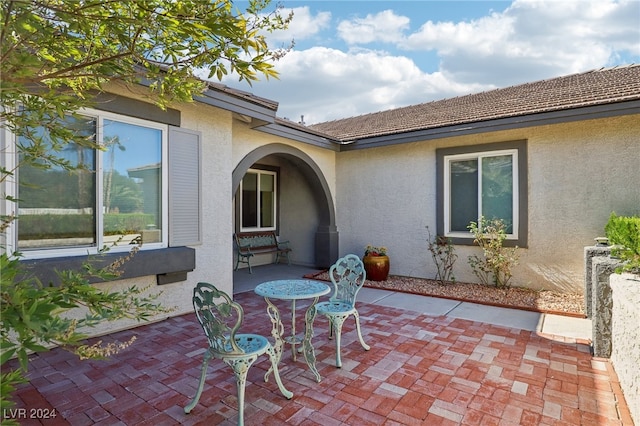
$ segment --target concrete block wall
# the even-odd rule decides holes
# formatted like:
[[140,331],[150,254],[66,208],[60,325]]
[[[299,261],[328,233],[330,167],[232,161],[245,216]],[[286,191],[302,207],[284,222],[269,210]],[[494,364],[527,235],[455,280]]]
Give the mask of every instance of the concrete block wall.
[[613,307],[612,292],[610,285],[610,276],[615,273],[615,269],[621,264],[618,260],[602,256],[602,257],[592,257],[592,276],[590,284],[591,289],[590,294],[590,302],[591,309],[586,308],[590,313],[592,324],[593,353],[597,357],[609,358],[611,354],[612,318]]
[[584,289],[585,303],[585,309],[587,317],[591,319],[592,317],[592,298],[593,286],[592,282],[593,276],[593,258],[598,257],[608,257],[611,252],[611,246],[605,246],[597,245],[595,246],[585,247],[584,251],[585,267],[585,272],[584,281],[585,285]]
[[611,362],[615,370],[635,424],[640,425],[640,282],[640,276],[629,274],[612,274],[610,278],[610,286],[612,294],[611,343]]

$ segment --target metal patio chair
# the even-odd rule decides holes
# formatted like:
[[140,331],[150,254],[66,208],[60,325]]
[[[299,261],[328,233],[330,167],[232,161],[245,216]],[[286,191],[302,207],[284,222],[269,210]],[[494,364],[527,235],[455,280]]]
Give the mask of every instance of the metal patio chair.
[[238,404],[238,425],[244,425],[244,405],[246,380],[248,370],[260,355],[267,354],[270,359],[272,368],[265,376],[265,382],[269,373],[273,371],[276,382],[282,394],[288,399],[293,398],[293,393],[287,390],[281,382],[277,364],[280,358],[276,351],[281,354],[282,347],[274,348],[266,337],[255,334],[236,334],[244,319],[244,313],[240,304],[233,302],[227,294],[208,283],[201,283],[194,288],[193,299],[194,310],[207,338],[209,346],[204,356],[198,389],[193,399],[184,409],[185,413],[189,413],[197,404],[201,395],[206,378],[208,363],[213,358],[220,359],[232,368],[236,379]]
[[355,308],[356,298],[366,279],[366,274],[363,263],[357,255],[350,254],[340,259],[330,267],[329,275],[334,287],[334,292],[329,301],[319,302],[316,306],[317,313],[327,316],[330,323],[330,339],[335,333],[336,357],[336,367],[342,367],[340,350],[341,342],[341,332],[344,321],[352,314],[355,319],[357,332],[360,343],[365,350],[370,350],[370,348],[364,341],[362,336],[358,310]]

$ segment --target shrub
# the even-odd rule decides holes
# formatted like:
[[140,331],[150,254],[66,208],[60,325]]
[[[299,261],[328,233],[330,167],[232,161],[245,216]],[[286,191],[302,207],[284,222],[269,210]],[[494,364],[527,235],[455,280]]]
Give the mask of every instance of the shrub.
[[455,283],[455,277],[453,273],[453,266],[458,257],[455,253],[455,248],[450,239],[446,237],[438,235],[432,236],[428,227],[427,226],[428,238],[428,248],[436,267],[436,274],[435,278],[439,283],[443,285],[449,282]]
[[509,282],[512,276],[512,269],[518,262],[518,258],[517,247],[511,248],[507,248],[503,246],[504,241],[507,237],[506,229],[507,227],[504,221],[500,219],[496,219],[488,220],[483,217],[477,223],[472,221],[468,227],[474,236],[474,242],[478,244],[482,249],[483,253],[483,259],[475,255],[468,257],[468,261],[475,274],[483,284],[492,284],[500,288],[509,286]]
[[625,263],[615,272],[628,272],[640,274],[640,217],[634,216],[631,217],[617,216],[614,211],[610,216],[605,228],[606,235],[612,245],[612,255],[621,259]]

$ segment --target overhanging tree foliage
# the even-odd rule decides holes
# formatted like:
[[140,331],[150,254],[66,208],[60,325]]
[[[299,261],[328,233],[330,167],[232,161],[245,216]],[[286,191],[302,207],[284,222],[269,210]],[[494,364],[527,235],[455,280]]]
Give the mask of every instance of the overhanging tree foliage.
[[[133,84],[143,83],[150,88],[149,97],[162,108],[172,101],[189,101],[204,89],[204,83],[195,77],[194,72],[203,71],[211,78],[219,79],[231,72],[247,82],[278,76],[272,63],[286,53],[284,49],[270,50],[264,37],[265,33],[285,28],[292,16],[280,17],[277,9],[268,15],[263,13],[271,0],[252,0],[242,13],[231,0],[141,0],[119,1],[91,0],[76,1],[62,0],[6,0],[1,3],[0,58],[2,121],[14,134],[38,139],[37,135],[27,133],[40,125],[48,130],[55,153],[70,140],[86,145],[86,139],[75,135],[73,130],[59,125],[60,118],[83,107],[91,106],[94,94],[103,90],[105,83],[112,81]],[[56,163],[62,161],[54,155],[44,153],[36,143],[28,153]]]
[[[111,82],[148,86],[148,99],[164,109],[170,102],[190,101],[207,86],[194,75],[200,71],[210,78],[220,79],[231,72],[249,82],[262,78],[278,77],[272,63],[286,53],[286,49],[269,49],[264,33],[286,28],[293,15],[280,17],[278,7],[269,13],[264,13],[271,0],[251,0],[241,12],[231,0],[132,0],[126,1],[92,0],[5,0],[0,3],[0,121],[20,143],[15,143],[21,161],[11,169],[0,164],[0,184],[7,185],[21,165],[49,168],[56,167],[72,172],[75,167],[58,154],[71,144],[97,149],[94,139],[62,124],[81,109],[93,106],[95,97]],[[108,355],[114,348],[98,349],[82,345],[78,325],[93,325],[98,321],[125,318],[144,319],[162,308],[149,297],[143,297],[139,288],[114,293],[103,292],[87,284],[90,276],[115,277],[120,262],[101,270],[93,270],[88,262],[84,271],[61,271],[62,286],[52,287],[24,277],[16,256],[0,245],[1,291],[0,320],[2,324],[0,352],[2,365],[14,354],[19,356],[23,370],[27,367],[27,351],[45,350],[43,343],[54,343],[91,357]],[[3,416],[15,384],[24,380],[23,371],[2,372],[1,405]],[[59,314],[76,306],[85,306],[89,313],[83,320],[64,320]],[[0,220],[0,231],[4,234],[15,217],[10,212]],[[2,149],[6,150],[12,144],[4,143]]]

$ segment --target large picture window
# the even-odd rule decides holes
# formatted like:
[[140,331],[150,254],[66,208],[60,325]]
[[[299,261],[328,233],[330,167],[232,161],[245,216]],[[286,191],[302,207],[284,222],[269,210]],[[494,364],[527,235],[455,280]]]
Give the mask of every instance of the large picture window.
[[240,207],[241,231],[258,230],[276,230],[277,206],[276,200],[277,194],[277,173],[273,171],[249,169],[243,178],[240,184],[241,203]]
[[507,226],[508,240],[522,246],[526,241],[526,192],[526,146],[524,141],[504,144],[495,144],[484,146],[443,149],[437,151],[438,171],[438,233],[453,239],[457,243],[470,243],[473,238],[468,228],[470,222],[477,222],[482,217],[489,219],[501,219]]
[[[18,217],[16,231],[17,250],[27,255],[56,249],[71,252],[87,253],[106,246],[116,250],[120,247],[128,250],[131,244],[141,243],[147,247],[166,247],[166,155],[168,126],[151,122],[98,111],[84,111],[81,118],[66,118],[64,125],[71,126],[86,137],[101,145],[103,149],[95,150],[69,143],[63,151],[54,154],[73,166],[82,166],[80,170],[70,172],[59,166],[41,167],[37,164],[20,166],[18,174]],[[16,143],[28,148],[31,141],[21,136]],[[46,143],[47,136],[42,129],[33,129]]]

